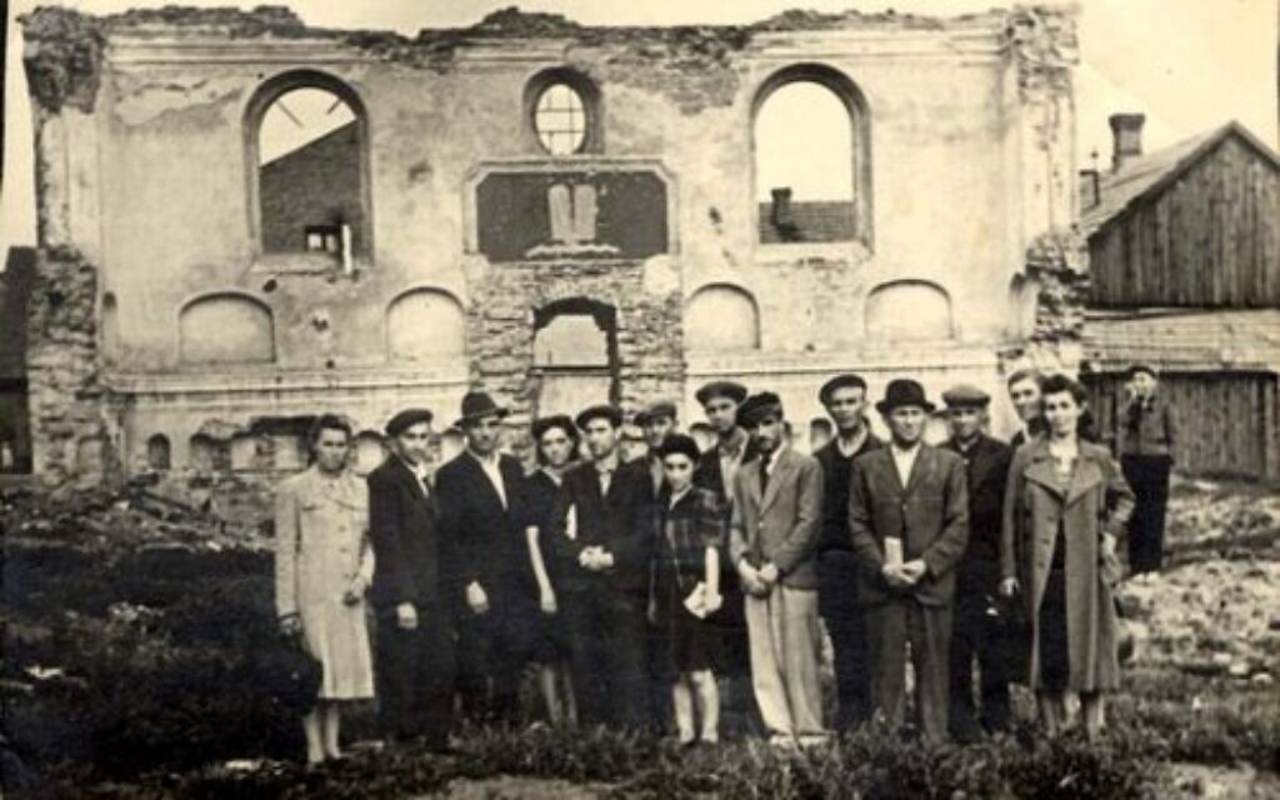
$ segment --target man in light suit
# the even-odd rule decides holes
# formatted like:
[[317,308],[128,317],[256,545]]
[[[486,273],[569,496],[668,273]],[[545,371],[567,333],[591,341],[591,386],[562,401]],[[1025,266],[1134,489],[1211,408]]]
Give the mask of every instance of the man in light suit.
[[850,489],[849,524],[855,553],[861,567],[858,593],[866,618],[873,667],[872,698],[877,717],[896,727],[902,722],[905,703],[905,650],[910,645],[915,676],[916,707],[924,737],[937,741],[946,739],[948,724],[948,668],[956,565],[965,551],[968,535],[968,506],[964,461],[957,454],[924,444],[921,437],[933,407],[919,382],[899,379],[889,382],[885,399],[876,405],[893,435],[890,446],[863,455],[854,460]]
[[822,470],[816,458],[795,452],[784,444],[784,414],[780,398],[768,392],[750,396],[739,410],[739,419],[751,434],[758,454],[734,475],[730,552],[743,588],[754,693],[772,743],[783,747],[816,743],[826,739],[822,722],[819,671],[821,637],[818,613],[817,547],[822,515]]
[[527,618],[518,585],[524,550],[522,496],[523,470],[516,458],[498,452],[503,420],[508,413],[485,392],[469,392],[463,397],[458,425],[467,439],[464,451],[441,468],[435,478],[441,501],[442,533],[457,557],[458,623],[459,688],[466,714],[481,721],[511,722],[517,709],[519,682],[526,655],[522,619]]

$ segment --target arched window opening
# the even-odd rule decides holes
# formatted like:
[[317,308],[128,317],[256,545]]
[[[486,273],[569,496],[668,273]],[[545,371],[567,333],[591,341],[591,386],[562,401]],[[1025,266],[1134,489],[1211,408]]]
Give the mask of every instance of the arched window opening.
[[367,127],[362,105],[353,91],[340,81],[321,73],[307,71],[282,75],[265,85],[250,107],[248,125],[256,184],[257,218],[261,249],[264,254],[315,253],[339,259],[370,254],[369,197],[367,183]]
[[759,239],[763,244],[869,241],[869,209],[868,138],[865,106],[860,92],[845,75],[821,65],[801,65],[780,71],[765,82],[759,92],[753,121],[755,182]]
[[150,470],[158,472],[168,471],[171,467],[171,444],[169,438],[163,434],[158,433],[151,436],[147,442],[147,465]]

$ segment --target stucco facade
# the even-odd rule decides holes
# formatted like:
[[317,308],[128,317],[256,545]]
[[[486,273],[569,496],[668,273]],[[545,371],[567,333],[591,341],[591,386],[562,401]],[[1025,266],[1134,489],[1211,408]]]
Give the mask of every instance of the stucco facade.
[[[281,10],[136,12],[100,19],[46,9],[26,18],[27,64],[36,112],[41,265],[47,279],[68,271],[91,283],[90,340],[78,343],[77,389],[69,391],[57,365],[30,367],[36,470],[50,481],[145,466],[149,440],[167,438],[174,469],[191,466],[190,441],[212,422],[249,430],[253,421],[338,409],[374,431],[399,407],[424,403],[449,423],[466,388],[484,387],[512,406],[514,428],[546,408],[534,340],[556,308],[589,308],[605,320],[610,393],[629,410],[660,396],[681,400],[686,420],[700,416],[691,395],[708,378],[727,376],[781,393],[799,432],[820,412],[816,389],[835,370],[858,369],[878,394],[893,375],[913,374],[934,393],[961,379],[998,391],[1010,359],[1072,363],[1076,324],[1037,299],[1066,296],[1080,271],[1067,231],[1075,212],[1071,70],[1076,56],[1071,12],[1027,8],[946,20],[888,15],[790,13],[743,28],[598,29],[551,16],[501,12],[470,30],[424,31],[419,37],[313,30]],[[254,136],[264,107],[283,90],[317,85],[341,96],[358,116],[362,242],[347,270],[316,253],[263,252]],[[753,123],[761,101],[791,78],[821,82],[847,103],[852,131],[854,237],[847,241],[760,244]],[[583,153],[551,157],[531,130],[530,91],[558,74],[585,86],[591,131]],[[567,244],[546,233],[544,187],[591,185],[594,240]],[[722,305],[735,324],[755,331],[729,349],[715,347]],[[48,325],[31,333],[35,356],[61,335]],[[996,430],[1008,429],[1008,411],[994,404]],[[48,435],[57,419],[71,430],[66,441]]]

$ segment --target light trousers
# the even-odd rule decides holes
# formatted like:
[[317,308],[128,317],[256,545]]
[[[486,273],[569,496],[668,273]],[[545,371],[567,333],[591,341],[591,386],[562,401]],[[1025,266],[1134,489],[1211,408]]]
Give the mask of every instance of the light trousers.
[[799,737],[823,735],[819,665],[822,640],[818,614],[818,594],[816,590],[795,589],[777,584],[767,596],[760,598],[748,595],[743,600],[748,633],[753,690],[765,725],[770,735]]

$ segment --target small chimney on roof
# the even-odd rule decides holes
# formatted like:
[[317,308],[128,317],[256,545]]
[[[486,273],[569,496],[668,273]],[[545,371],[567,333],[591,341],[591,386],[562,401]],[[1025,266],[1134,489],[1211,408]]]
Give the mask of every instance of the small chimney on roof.
[[776,228],[785,228],[793,225],[791,204],[793,191],[788,187],[783,188],[775,188],[771,189],[772,201],[770,220]]
[[1112,171],[1117,172],[1128,162],[1142,155],[1141,136],[1142,128],[1145,121],[1145,115],[1140,113],[1120,113],[1109,116],[1109,121],[1113,134],[1113,146]]

